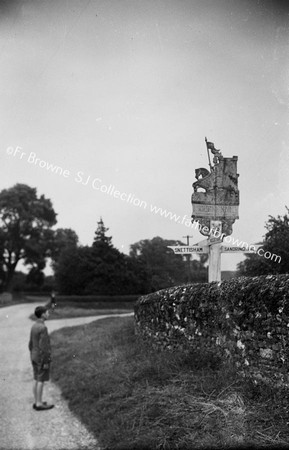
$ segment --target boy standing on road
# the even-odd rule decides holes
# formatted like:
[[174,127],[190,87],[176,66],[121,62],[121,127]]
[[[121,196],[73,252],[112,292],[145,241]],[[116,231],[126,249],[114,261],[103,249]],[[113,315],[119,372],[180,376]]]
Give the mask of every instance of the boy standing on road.
[[44,385],[44,382],[49,380],[50,371],[51,353],[50,339],[49,337],[47,328],[44,322],[49,316],[49,310],[43,306],[37,306],[34,313],[37,318],[31,329],[29,344],[30,355],[33,368],[34,380],[33,391],[35,402],[32,407],[38,411],[51,409],[55,405],[49,405],[45,402],[42,401],[42,397]]

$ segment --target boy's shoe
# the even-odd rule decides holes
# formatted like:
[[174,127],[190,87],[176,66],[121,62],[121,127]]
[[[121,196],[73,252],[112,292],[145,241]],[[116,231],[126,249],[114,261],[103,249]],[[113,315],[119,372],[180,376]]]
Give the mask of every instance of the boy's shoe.
[[[34,410],[36,406],[36,405],[34,402],[33,407]],[[47,405],[47,402],[43,402],[43,405]]]
[[46,404],[45,406],[44,404],[40,406],[35,406],[35,408],[33,408],[37,411],[40,411],[52,409],[54,406],[55,405],[50,405]]

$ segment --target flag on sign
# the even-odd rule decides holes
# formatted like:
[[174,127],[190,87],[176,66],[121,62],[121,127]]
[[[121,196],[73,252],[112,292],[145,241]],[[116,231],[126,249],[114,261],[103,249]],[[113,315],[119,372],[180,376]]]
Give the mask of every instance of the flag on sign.
[[206,141],[207,148],[211,150],[215,150],[214,143]]
[[207,150],[211,150],[211,151],[214,155],[218,155],[220,154],[220,150],[216,149],[213,142],[208,142],[206,138],[205,138],[207,149]]

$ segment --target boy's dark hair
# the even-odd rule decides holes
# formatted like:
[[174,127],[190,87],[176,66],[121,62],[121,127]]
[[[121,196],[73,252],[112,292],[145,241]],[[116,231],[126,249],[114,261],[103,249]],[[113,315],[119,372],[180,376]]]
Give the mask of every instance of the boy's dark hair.
[[34,313],[37,318],[41,318],[42,314],[44,314],[48,309],[46,307],[42,306],[38,306],[37,308],[36,306]]

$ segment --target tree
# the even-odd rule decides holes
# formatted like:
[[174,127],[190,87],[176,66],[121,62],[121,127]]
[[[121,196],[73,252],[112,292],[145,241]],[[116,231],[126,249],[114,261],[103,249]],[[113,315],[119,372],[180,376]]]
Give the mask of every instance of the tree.
[[52,260],[52,266],[55,272],[60,256],[65,249],[71,248],[76,248],[78,244],[78,237],[74,230],[67,228],[60,228],[54,231],[51,230],[50,241],[51,239],[50,246],[50,251],[49,255]]
[[[173,240],[166,240],[159,237],[155,237],[151,240],[142,240],[132,245],[130,249],[130,256],[136,260],[145,264],[150,280],[150,291],[154,291],[168,287],[185,283],[191,281],[191,276],[188,275],[188,263],[179,255],[175,254],[167,246],[184,245],[182,242]],[[206,270],[201,262],[195,260],[190,262],[190,271],[194,281],[206,281]]]
[[148,278],[145,266],[141,261],[136,261],[121,252],[113,246],[111,237],[107,236],[108,229],[104,225],[102,217],[97,226],[92,246],[80,247],[69,246],[63,249],[59,257],[56,267],[55,275],[58,291],[62,294],[95,295],[108,295],[143,294],[148,292]]
[[283,216],[278,215],[276,219],[271,215],[265,225],[266,233],[264,237],[263,248],[262,256],[255,254],[249,254],[244,261],[238,264],[238,275],[255,276],[267,274],[288,273],[289,271],[289,218],[288,216],[289,210],[286,206],[287,213]]
[[106,234],[109,229],[105,227],[105,226],[101,217],[98,223],[90,253],[87,263],[87,272],[90,273],[90,281],[85,288],[87,292],[95,294],[120,294],[137,293],[135,292],[129,292],[134,288],[131,278],[129,284],[127,275],[129,264],[125,255],[113,246],[111,237]]
[[0,192],[0,254],[2,285],[5,290],[11,290],[13,276],[18,263],[21,259],[25,265],[30,265],[40,270],[45,266],[45,259],[49,251],[48,241],[50,243],[51,227],[56,224],[56,214],[49,199],[47,199],[42,195],[38,198],[36,188],[32,188],[24,184],[17,184],[9,189],[5,189]]
[[88,270],[88,263],[90,256],[91,249],[87,246],[81,247],[75,247],[71,246],[65,248],[61,253],[59,257],[55,272],[56,287],[60,294],[73,295],[83,295],[87,290],[86,288],[90,281],[91,275]]
[[120,259],[120,253],[112,244],[112,237],[108,237],[106,234],[108,230],[105,226],[101,217],[97,223],[97,227],[92,245],[88,254],[88,257],[86,262],[87,266],[86,270],[89,275],[89,280],[86,287],[86,291],[95,294],[108,294],[114,292],[115,294],[115,274],[119,271]]
[[45,278],[44,273],[37,267],[32,267],[30,271],[26,277],[26,283],[29,284],[36,285],[34,286],[40,287],[42,286]]
[[97,251],[102,253],[107,251],[109,249],[113,248],[112,241],[112,237],[110,237],[106,236],[106,233],[109,229],[105,227],[102,219],[100,216],[100,219],[98,223],[97,229],[95,232],[94,240],[92,246]]
[[125,293],[130,294],[146,294],[151,291],[150,286],[150,277],[146,265],[143,261],[133,258],[125,254],[122,269],[122,276],[121,281],[122,285],[125,289]]

